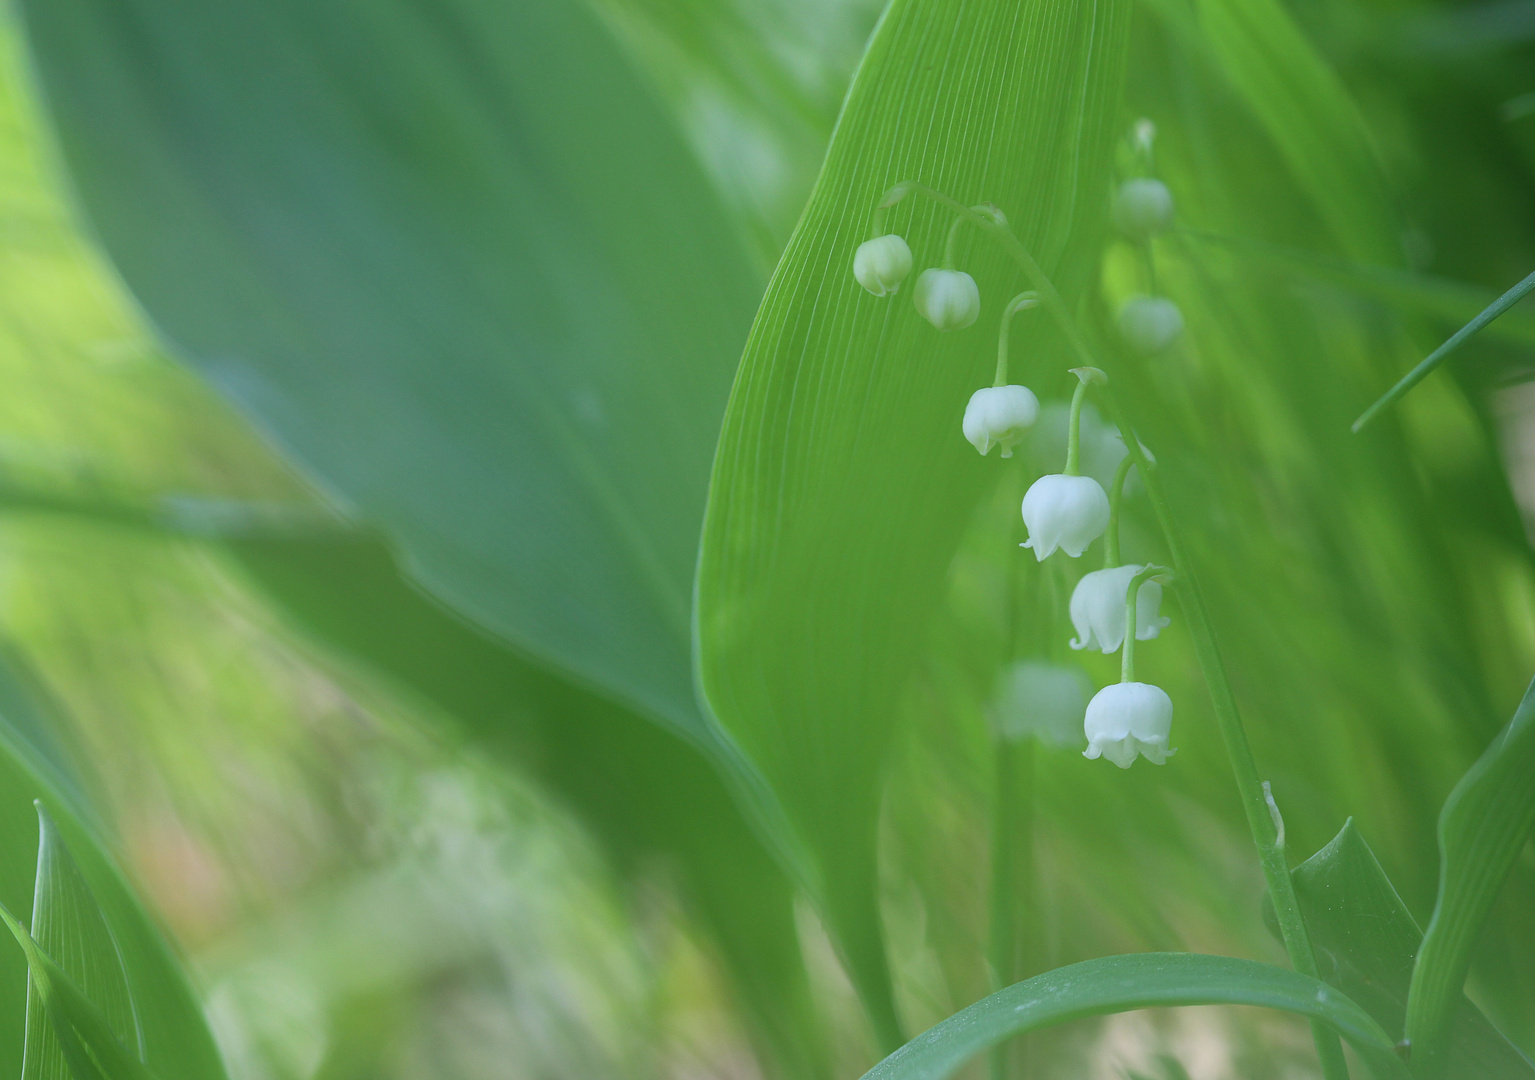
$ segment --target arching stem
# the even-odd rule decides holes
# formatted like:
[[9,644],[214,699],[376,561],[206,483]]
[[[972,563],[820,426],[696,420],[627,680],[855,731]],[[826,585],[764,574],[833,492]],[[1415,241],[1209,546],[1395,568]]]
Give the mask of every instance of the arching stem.
[[1009,334],[1011,319],[1017,312],[1038,306],[1038,294],[1030,290],[1016,295],[1004,309],[1001,319],[998,343],[998,356],[995,374],[994,387],[1007,386],[1008,378]]
[[1134,671],[1134,654],[1137,637],[1137,610],[1139,589],[1144,582],[1155,577],[1166,577],[1171,573],[1167,567],[1148,565],[1134,575],[1127,588],[1126,605],[1126,631],[1122,649],[1122,660],[1121,683],[1136,682]]
[[1118,466],[1109,490],[1110,512],[1109,522],[1105,535],[1105,569],[1111,569],[1120,566],[1120,544],[1119,529],[1120,511],[1123,495],[1123,491],[1129,471],[1134,465],[1134,459],[1127,454]]

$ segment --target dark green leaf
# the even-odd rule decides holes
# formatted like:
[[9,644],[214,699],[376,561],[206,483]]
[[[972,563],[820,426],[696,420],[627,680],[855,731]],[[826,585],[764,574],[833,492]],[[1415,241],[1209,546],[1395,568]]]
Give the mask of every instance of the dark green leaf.
[[708,737],[692,693],[689,599],[709,461],[732,370],[759,289],[730,224],[659,105],[585,6],[564,0],[336,3],[246,0],[211,5],[180,0],[47,0],[23,5],[36,65],[78,196],[124,279],[177,352],[213,380],[341,499],[397,539],[411,574],[451,607],[547,663],[702,742]]
[[1438,897],[1413,971],[1407,1009],[1406,1034],[1423,1075],[1436,1075],[1453,1049],[1447,1040],[1477,939],[1491,904],[1535,826],[1535,685],[1531,684],[1512,719],[1448,796],[1439,818],[1441,864]]
[[[1329,844],[1292,872],[1323,979],[1346,994],[1368,1012],[1394,1040],[1402,1037],[1409,983],[1423,935],[1351,819]],[[1456,1007],[1451,1039],[1452,1059],[1449,1075],[1457,1080],[1528,1080],[1535,1077],[1535,1066],[1495,1028],[1463,994]]]
[[[898,0],[886,11],[853,84],[817,186],[776,273],[748,342],[717,454],[698,573],[698,642],[702,685],[714,712],[771,785],[814,863],[807,876],[886,1049],[900,1043],[875,900],[875,823],[882,766],[898,714],[896,703],[922,645],[969,511],[996,474],[997,459],[980,460],[961,437],[960,422],[969,394],[992,379],[997,316],[1025,281],[997,247],[969,229],[961,235],[960,262],[980,282],[981,320],[973,328],[942,336],[916,314],[910,298],[913,281],[892,298],[875,299],[852,276],[853,251],[869,235],[872,208],[891,184],[910,179],[932,185],[967,203],[995,202],[1050,272],[1058,271],[1104,215],[1109,142],[1120,93],[1129,4],[1047,0],[1020,5],[992,0],[955,6],[930,0]],[[893,209],[888,226],[908,237],[920,268],[937,263],[953,215],[912,196]],[[1041,320],[1022,319],[1013,339],[1017,357],[1042,356]],[[1041,370],[1020,359],[1018,379]],[[1064,365],[1051,358],[1047,369],[1064,379]]]
[[1075,1019],[1152,1007],[1222,1004],[1254,1005],[1286,1011],[1326,1023],[1351,1043],[1379,1080],[1406,1078],[1407,1072],[1388,1037],[1363,1009],[1334,989],[1290,970],[1238,958],[1180,953],[1152,953],[1098,958],[1051,971],[990,995],[918,1036],[865,1074],[865,1080],[942,1080],[976,1054],[1010,1036]]

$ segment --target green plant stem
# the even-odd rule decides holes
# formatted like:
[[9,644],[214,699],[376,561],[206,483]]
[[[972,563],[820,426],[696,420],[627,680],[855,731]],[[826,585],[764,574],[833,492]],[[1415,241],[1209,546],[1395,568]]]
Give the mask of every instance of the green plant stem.
[[1105,535],[1105,569],[1111,569],[1120,566],[1119,519],[1124,487],[1129,470],[1134,464],[1134,459],[1128,455],[1120,462],[1111,484],[1109,495],[1110,503],[1110,519]]
[[[999,736],[995,741],[995,789],[992,830],[990,917],[990,960],[995,990],[1007,987],[1024,977],[1019,964],[1021,930],[1032,911],[1033,862],[1034,740],[1026,737],[1017,741]],[[1008,1080],[1010,1072],[1007,1042],[993,1047],[990,1057],[990,1080]]]
[[1009,303],[1002,314],[998,342],[998,356],[993,387],[1007,386],[1008,378],[1009,348],[1009,334],[1011,319],[1018,312],[1038,305],[1038,296],[1031,290],[1016,295]]
[[[1211,698],[1288,954],[1294,969],[1315,979],[1319,972],[1291,880],[1282,840],[1278,834],[1220,654],[1198,582],[1157,473],[1143,455],[1139,443],[1110,390],[1106,387],[1102,397],[1138,469],[1170,552],[1191,637]],[[1084,366],[1102,367],[1056,288],[1029,251],[1006,226],[993,222],[946,195],[910,181],[906,190],[923,194],[961,214],[996,238],[1023,270],[1058,324]],[[1337,1034],[1313,1021],[1313,1036],[1326,1080],[1347,1080],[1349,1074]]]
[[1075,390],[1070,408],[1067,455],[1064,472],[1068,476],[1079,476],[1080,442],[1080,417],[1087,390],[1087,381],[1080,381]]

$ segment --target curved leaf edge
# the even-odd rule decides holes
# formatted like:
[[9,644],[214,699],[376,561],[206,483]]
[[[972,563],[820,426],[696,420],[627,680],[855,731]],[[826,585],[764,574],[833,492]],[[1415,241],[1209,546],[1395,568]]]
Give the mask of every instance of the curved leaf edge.
[[1154,1007],[1230,1004],[1268,1007],[1325,1023],[1353,1046],[1377,1080],[1406,1080],[1409,1074],[1389,1036],[1358,1004],[1328,985],[1291,970],[1256,961],[1195,953],[1149,953],[1102,957],[1059,968],[1005,988],[956,1013],[905,1044],[868,1071],[862,1080],[942,1080],[976,1055],[1011,1036],[1076,1019]]

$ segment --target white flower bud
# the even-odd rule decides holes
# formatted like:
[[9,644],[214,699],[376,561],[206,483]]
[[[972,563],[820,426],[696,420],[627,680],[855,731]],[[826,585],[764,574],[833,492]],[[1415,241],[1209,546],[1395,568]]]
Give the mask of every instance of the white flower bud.
[[1130,346],[1142,355],[1150,355],[1163,351],[1176,341],[1184,330],[1184,321],[1178,306],[1164,297],[1136,296],[1128,300],[1121,309],[1118,322],[1121,334]]
[[1136,241],[1143,241],[1167,231],[1172,226],[1174,203],[1170,190],[1159,180],[1147,178],[1129,180],[1119,188],[1113,203],[1112,214],[1115,225],[1127,237]]
[[1106,530],[1110,516],[1110,503],[1103,487],[1092,477],[1054,474],[1042,477],[1031,486],[1022,501],[1022,514],[1030,539],[1021,546],[1031,548],[1040,562],[1060,547],[1071,557],[1080,557],[1088,545]]
[[888,234],[863,242],[855,252],[853,273],[858,282],[877,298],[895,293],[910,272],[913,263],[912,254],[906,241],[899,234]]
[[[1072,649],[1098,648],[1107,655],[1120,649],[1125,636],[1127,592],[1131,581],[1144,567],[1136,564],[1090,572],[1079,581],[1070,599],[1069,612],[1078,637],[1070,642]],[[1137,640],[1152,640],[1171,622],[1168,617],[1158,617],[1163,588],[1156,580],[1146,579],[1137,590]]]
[[1028,388],[1019,384],[978,389],[969,400],[962,424],[964,436],[984,457],[994,445],[1001,445],[1001,458],[1012,457],[1012,448],[1022,441],[1028,428],[1033,425],[1038,415],[1039,405],[1037,398]]
[[1106,758],[1122,769],[1128,769],[1139,754],[1154,764],[1162,764],[1177,751],[1168,748],[1173,711],[1173,705],[1168,695],[1157,686],[1139,682],[1112,684],[1099,691],[1087,706],[1084,725],[1088,746],[1083,755],[1089,759]]
[[1092,687],[1081,667],[1059,665],[1039,660],[1025,660],[1011,665],[1000,673],[986,713],[997,736],[1013,743],[1032,736],[1047,745],[1065,746],[1077,744],[1083,712]]
[[966,328],[976,322],[980,309],[980,300],[978,288],[973,278],[963,271],[929,268],[919,275],[914,290],[914,303],[919,313],[941,331]]

